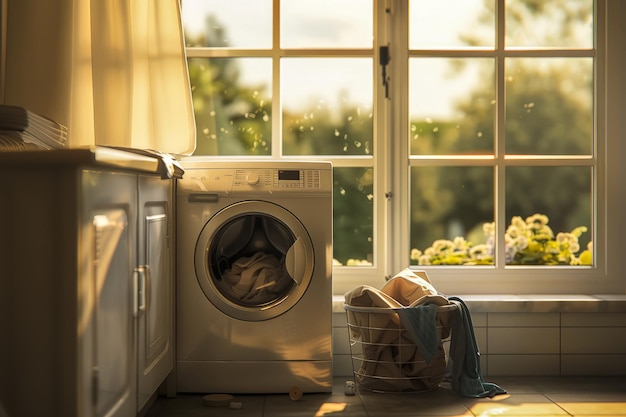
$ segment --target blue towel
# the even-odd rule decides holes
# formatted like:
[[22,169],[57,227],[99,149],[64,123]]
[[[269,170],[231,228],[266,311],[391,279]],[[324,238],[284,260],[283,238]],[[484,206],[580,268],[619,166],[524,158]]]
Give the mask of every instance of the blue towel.
[[437,305],[433,304],[425,304],[417,306],[404,308],[397,310],[403,326],[409,333],[413,342],[415,343],[420,354],[428,364],[435,355],[440,341],[436,327],[436,317]]
[[484,382],[480,365],[480,355],[476,341],[470,313],[465,303],[459,297],[448,297],[449,300],[458,305],[458,314],[452,328],[447,378],[451,381],[453,390],[457,391],[461,396],[478,398],[487,397],[492,397],[499,394],[506,394],[506,391],[496,384]]

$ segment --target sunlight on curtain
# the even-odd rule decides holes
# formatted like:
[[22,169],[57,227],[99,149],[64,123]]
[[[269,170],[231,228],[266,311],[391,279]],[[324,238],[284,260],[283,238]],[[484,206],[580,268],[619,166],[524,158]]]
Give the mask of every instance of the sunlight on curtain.
[[195,147],[195,127],[178,0],[113,0],[109,1],[51,0],[42,8],[37,0],[21,0],[16,2],[10,1],[8,7],[7,58],[6,89],[3,103],[21,105],[69,127],[69,147],[88,145],[109,145],[138,148],[147,148],[175,154],[191,154]]

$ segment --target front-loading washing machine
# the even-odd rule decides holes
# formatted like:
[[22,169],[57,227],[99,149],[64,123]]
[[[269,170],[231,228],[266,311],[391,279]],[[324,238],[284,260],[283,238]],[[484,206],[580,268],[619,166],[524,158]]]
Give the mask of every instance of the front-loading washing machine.
[[186,173],[177,183],[177,391],[182,392],[211,393],[286,393],[296,389],[306,392],[331,392],[332,383],[332,164],[322,162],[246,161],[201,161],[191,159],[180,161]]

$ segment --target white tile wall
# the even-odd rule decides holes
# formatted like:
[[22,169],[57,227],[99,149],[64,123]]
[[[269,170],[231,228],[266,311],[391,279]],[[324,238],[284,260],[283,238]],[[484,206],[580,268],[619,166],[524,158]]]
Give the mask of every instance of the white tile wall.
[[560,317],[559,313],[488,313],[488,327],[560,327]]
[[[481,355],[481,365],[484,376],[520,375],[537,376],[566,375],[626,375],[626,313],[620,313],[524,312],[472,312],[474,330]],[[334,375],[339,377],[352,375],[352,367],[345,312],[333,312],[333,343]]]
[[506,354],[519,354],[523,355],[532,354],[559,354],[560,348],[559,331],[559,327],[489,327],[487,341],[489,355]]
[[562,333],[562,354],[615,354],[626,353],[626,327],[613,328],[609,327],[599,327],[595,328],[591,327],[573,328],[564,327],[561,331]]
[[562,347],[561,370],[562,375],[626,375],[626,313],[562,313],[561,343]]
[[483,370],[483,374],[487,376],[550,376],[559,375],[559,354],[550,355],[546,354],[532,354],[534,355],[518,354],[513,355],[507,354],[501,354],[499,355],[489,355],[487,359],[487,370]]
[[484,355],[489,353],[487,341],[487,327],[478,327],[474,326],[474,332],[478,347],[480,353]]
[[626,375],[626,354],[616,354],[610,355],[604,354],[600,355],[596,354],[580,355],[567,354],[561,356],[561,375],[574,376],[606,376],[617,375],[621,376]]
[[562,313],[561,316],[562,325],[565,327],[626,327],[626,313]]
[[332,337],[333,335],[333,373],[335,377],[350,376],[352,375],[352,366],[350,352],[350,347],[348,334],[346,314],[344,313],[334,312],[332,316],[333,320]]

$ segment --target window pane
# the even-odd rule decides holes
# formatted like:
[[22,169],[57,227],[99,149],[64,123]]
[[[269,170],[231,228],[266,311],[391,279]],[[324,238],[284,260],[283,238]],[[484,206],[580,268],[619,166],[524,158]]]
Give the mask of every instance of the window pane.
[[272,0],[182,0],[182,14],[186,44],[191,47],[211,47],[215,48],[224,47],[254,49],[272,47]]
[[282,0],[281,5],[281,48],[372,48],[373,42],[373,9],[372,0],[319,0],[315,1],[303,0]]
[[[508,167],[506,177],[506,218],[511,222],[507,227],[505,239],[507,257],[506,264],[555,265],[566,265],[591,262],[589,254],[582,255],[591,240],[592,173],[590,167]],[[560,231],[568,234],[559,236]]]
[[333,208],[334,212],[334,221],[333,228],[334,232],[333,243],[334,259],[336,264],[351,266],[370,265],[373,261],[373,183],[374,173],[372,168],[351,167],[347,168],[335,167],[333,172],[334,182]]
[[412,155],[477,154],[493,153],[495,105],[495,83],[494,60],[486,58],[453,59],[449,58],[411,58],[409,65],[409,82],[410,146]]
[[593,113],[593,60],[589,58],[515,58],[506,60],[506,152],[510,154],[579,155],[589,155],[592,149]]
[[281,93],[283,109],[283,154],[288,155],[371,155],[373,135],[373,99],[372,60],[368,58],[286,58],[282,60]]
[[493,48],[495,44],[495,0],[440,0],[436,1],[410,1],[409,42],[410,49],[453,49],[473,47],[488,47]]
[[505,4],[506,28],[505,40],[507,47],[578,48],[584,48],[588,49],[593,47],[593,0],[507,0]]
[[270,58],[190,58],[188,62],[196,124],[197,144],[194,155],[269,155],[271,151],[271,86],[272,64]]
[[493,264],[493,240],[489,240],[489,234],[485,232],[485,224],[493,223],[494,203],[494,188],[493,167],[446,166],[444,167],[411,167],[411,178],[410,223],[411,263],[423,265],[463,265]]

